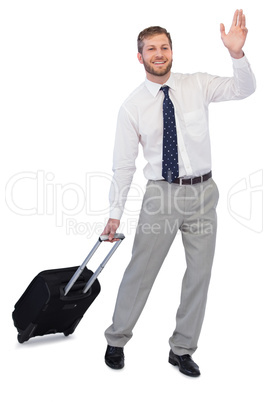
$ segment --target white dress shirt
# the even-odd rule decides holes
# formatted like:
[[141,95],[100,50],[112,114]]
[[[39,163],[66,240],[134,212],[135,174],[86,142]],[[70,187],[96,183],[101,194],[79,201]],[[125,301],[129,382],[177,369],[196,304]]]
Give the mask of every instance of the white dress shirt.
[[[216,76],[205,73],[186,74],[172,73],[165,85],[170,86],[169,95],[174,105],[178,140],[179,156],[179,177],[195,177],[208,173],[211,169],[211,153],[208,118],[208,106],[210,102],[214,102],[243,99],[252,94],[256,89],[255,78],[246,57],[239,59],[233,59],[234,76],[229,78]],[[149,180],[162,180],[162,154],[163,132],[163,116],[162,111],[164,95],[160,89],[162,85],[150,81],[146,79],[126,100],[121,107],[119,112],[115,140],[113,164],[114,178],[110,191],[110,203],[111,207],[110,218],[117,219],[121,218],[129,189],[136,169],[135,162],[138,152],[140,143],[143,148],[144,157],[147,163],[144,169],[144,175]]]

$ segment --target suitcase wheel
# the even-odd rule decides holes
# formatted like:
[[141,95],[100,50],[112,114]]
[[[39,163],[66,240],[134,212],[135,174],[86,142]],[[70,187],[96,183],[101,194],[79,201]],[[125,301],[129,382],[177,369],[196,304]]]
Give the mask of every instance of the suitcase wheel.
[[17,338],[19,343],[23,343],[29,340],[31,336],[32,336],[35,329],[37,325],[32,323],[24,330],[18,330],[18,334]]
[[75,330],[80,321],[81,321],[82,317],[81,317],[79,318],[78,318],[68,330],[64,331],[64,334],[66,337],[72,334]]

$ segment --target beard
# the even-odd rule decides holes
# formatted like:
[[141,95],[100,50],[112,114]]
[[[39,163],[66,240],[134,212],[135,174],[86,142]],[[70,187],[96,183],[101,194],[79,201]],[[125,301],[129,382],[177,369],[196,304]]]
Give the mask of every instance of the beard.
[[171,70],[172,66],[172,60],[166,64],[164,69],[155,68],[150,64],[146,62],[143,60],[144,67],[146,71],[147,72],[153,75],[158,76],[163,76],[167,74]]

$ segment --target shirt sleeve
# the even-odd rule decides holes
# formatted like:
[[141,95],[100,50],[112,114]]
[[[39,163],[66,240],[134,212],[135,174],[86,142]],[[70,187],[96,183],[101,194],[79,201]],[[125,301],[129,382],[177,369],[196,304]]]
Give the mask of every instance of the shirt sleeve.
[[118,116],[115,140],[113,159],[113,170],[114,174],[110,189],[109,197],[110,201],[110,218],[115,219],[121,219],[129,190],[136,168],[135,161],[137,157],[139,148],[139,135],[136,121],[123,104],[120,109]]
[[240,100],[245,98],[249,96],[255,92],[256,86],[256,81],[250,65],[246,57],[245,56],[240,59],[231,58],[233,63],[233,77],[223,77],[215,76],[207,74],[201,75],[200,83],[203,88],[205,95],[206,103],[215,102],[234,100]]

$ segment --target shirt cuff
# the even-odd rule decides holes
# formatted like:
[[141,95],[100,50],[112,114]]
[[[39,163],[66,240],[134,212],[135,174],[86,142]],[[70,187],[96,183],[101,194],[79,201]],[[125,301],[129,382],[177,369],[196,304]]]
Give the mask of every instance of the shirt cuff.
[[249,65],[249,63],[245,55],[242,58],[238,59],[236,59],[232,57],[231,58],[233,62],[234,67],[237,68],[243,68]]
[[120,220],[123,214],[123,210],[122,212],[121,208],[115,207],[116,208],[111,208],[110,211],[110,219],[115,219]]

